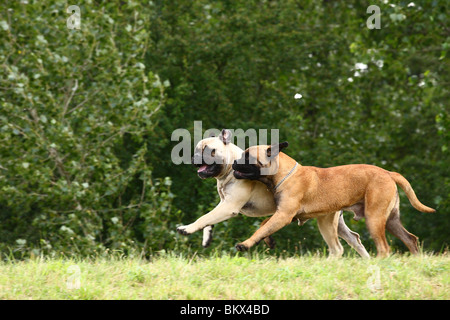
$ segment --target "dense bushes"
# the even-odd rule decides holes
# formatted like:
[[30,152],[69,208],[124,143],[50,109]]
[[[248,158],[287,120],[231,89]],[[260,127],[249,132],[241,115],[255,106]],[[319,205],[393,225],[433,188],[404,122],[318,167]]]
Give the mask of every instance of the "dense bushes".
[[11,4],[10,9],[3,16],[1,87],[1,166],[0,220],[2,248],[16,244],[33,248],[35,252],[53,250],[83,254],[107,247],[125,249],[138,243],[154,248],[163,248],[167,237],[166,232],[175,228],[175,224],[168,228],[169,219],[177,221],[171,206],[173,195],[170,190],[171,178],[157,179],[152,177],[153,166],[146,157],[151,151],[158,114],[165,101],[164,89],[170,84],[162,81],[143,64],[143,57],[148,49],[148,40],[136,9],[124,7],[120,13],[107,15],[105,9],[83,11],[81,30],[68,30],[65,23],[67,17],[64,2],[51,5],[37,2],[33,4]]
[[[449,81],[447,13],[445,1],[381,4],[381,30],[368,30],[366,7],[358,2],[318,1],[222,1],[218,2],[177,0],[142,3],[130,1],[86,1],[81,5],[81,29],[68,30],[66,1],[24,1],[7,3],[0,16],[0,251],[9,252],[7,248],[37,253],[60,252],[82,254],[109,249],[150,251],[200,246],[199,234],[187,239],[173,233],[177,224],[189,223],[218,203],[214,181],[200,181],[190,166],[173,164],[170,159],[172,131],[177,128],[192,129],[194,120],[203,120],[203,128],[278,128],[282,139],[290,142],[288,154],[307,165],[330,166],[348,163],[370,163],[405,174],[422,202],[439,210],[434,216],[417,213],[403,196],[401,211],[407,229],[419,236],[427,248],[439,250],[448,243],[449,211],[448,149],[449,133],[448,85]],[[290,226],[277,235],[280,250],[313,249],[324,245],[313,221],[301,228]],[[227,251],[236,242],[248,237],[260,221],[248,218],[236,218],[217,227],[214,246],[221,244]],[[365,224],[347,220],[350,226],[367,238]],[[296,93],[302,93],[302,99],[293,99]]]

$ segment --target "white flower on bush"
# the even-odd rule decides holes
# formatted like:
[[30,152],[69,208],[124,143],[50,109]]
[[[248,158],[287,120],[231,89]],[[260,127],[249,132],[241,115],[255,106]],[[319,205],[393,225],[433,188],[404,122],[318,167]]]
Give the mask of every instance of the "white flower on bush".
[[[362,73],[363,73],[367,72],[368,68],[368,65],[364,63],[360,62],[358,63],[356,63],[354,67],[355,71],[353,76],[356,77],[360,77]],[[351,82],[354,80],[351,78],[349,78],[348,81]]]
[[356,63],[355,65],[355,69],[363,71],[367,70],[368,66],[367,64],[363,63]]

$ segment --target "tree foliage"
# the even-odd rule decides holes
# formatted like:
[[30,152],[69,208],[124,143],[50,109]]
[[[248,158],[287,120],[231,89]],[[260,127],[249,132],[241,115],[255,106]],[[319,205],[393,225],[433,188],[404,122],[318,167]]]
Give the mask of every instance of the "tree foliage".
[[[28,1],[3,2],[0,21],[0,249],[13,248],[27,252],[44,253],[59,251],[86,254],[107,249],[138,249],[144,252],[187,247],[200,248],[200,235],[187,238],[175,234],[176,225],[189,223],[215,206],[218,200],[214,181],[201,181],[190,165],[174,165],[170,158],[172,131],[179,128],[193,129],[194,120],[201,120],[204,128],[279,129],[281,138],[291,144],[285,152],[303,164],[324,167],[352,163],[368,163],[402,173],[410,182],[422,202],[437,209],[434,215],[418,213],[403,195],[401,204],[402,220],[407,229],[418,236],[427,248],[439,251],[448,244],[450,193],[448,169],[449,115],[448,103],[450,30],[448,24],[448,6],[447,1],[379,2],[381,29],[369,29],[366,24],[368,4],[357,1],[189,1],[185,0],[137,2],[133,1],[86,1],[81,4],[81,29],[68,30],[66,22],[70,15],[65,1]],[[289,226],[276,235],[280,251],[312,250],[324,244],[313,221],[302,227]],[[238,241],[246,239],[257,227],[260,220],[240,217],[217,226],[214,245],[228,250]],[[369,239],[364,223],[353,221],[346,215],[348,225]]]

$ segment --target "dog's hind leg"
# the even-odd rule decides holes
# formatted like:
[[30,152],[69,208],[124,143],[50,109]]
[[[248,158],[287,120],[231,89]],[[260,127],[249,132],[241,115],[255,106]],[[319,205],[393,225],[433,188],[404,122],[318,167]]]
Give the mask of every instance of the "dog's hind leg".
[[[391,183],[392,184],[384,183],[382,181],[376,181],[367,187],[365,197],[365,210],[366,224],[371,236],[375,243],[377,251],[377,257],[387,257],[390,253],[390,248],[386,239],[385,232],[387,219],[395,205],[396,185]],[[383,186],[381,189],[380,185]]]
[[339,217],[338,232],[338,236],[345,240],[351,247],[359,253],[361,257],[366,258],[370,258],[370,256],[363,245],[361,243],[359,234],[349,229],[344,220],[342,211],[341,210]]
[[418,238],[414,235],[408,232],[403,226],[400,220],[399,201],[399,197],[397,193],[396,198],[396,203],[394,207],[391,212],[386,224],[386,227],[389,232],[401,240],[408,248],[412,254],[416,254],[420,251],[418,249],[417,242]]

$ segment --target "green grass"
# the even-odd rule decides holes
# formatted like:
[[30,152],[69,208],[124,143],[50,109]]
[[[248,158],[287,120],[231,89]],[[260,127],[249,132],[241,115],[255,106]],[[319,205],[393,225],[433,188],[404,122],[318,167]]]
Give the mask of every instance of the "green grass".
[[[447,253],[440,255],[422,254],[418,256],[394,255],[389,258],[365,260],[355,257],[332,259],[319,255],[311,255],[279,259],[264,255],[218,255],[214,257],[208,257],[165,255],[154,258],[150,261],[133,258],[121,258],[115,257],[84,259],[46,259],[38,258],[25,261],[14,260],[0,263],[0,299],[256,299],[441,299],[450,299],[449,281],[450,257]],[[79,289],[70,289],[66,284],[75,278],[79,278]]]

